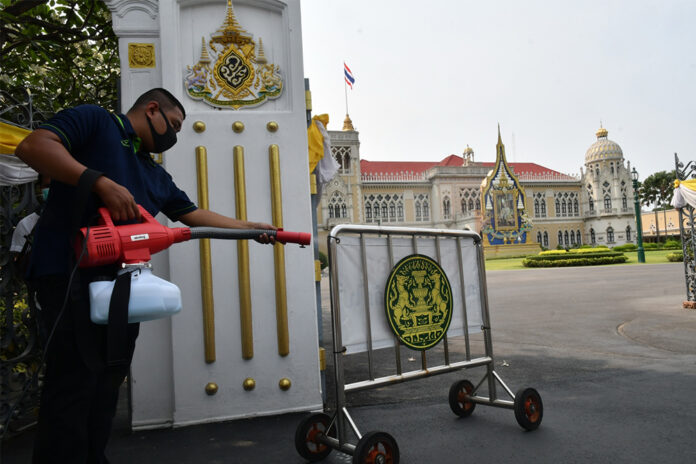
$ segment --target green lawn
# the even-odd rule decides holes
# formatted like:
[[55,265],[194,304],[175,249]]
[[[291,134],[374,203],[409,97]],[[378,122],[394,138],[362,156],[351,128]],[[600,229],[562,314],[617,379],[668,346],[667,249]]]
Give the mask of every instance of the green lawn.
[[[510,258],[508,259],[494,259],[485,261],[485,266],[486,270],[502,270],[527,269],[522,264],[522,258]],[[657,250],[653,251],[645,251],[646,264],[665,263],[669,262],[666,257],[666,255],[679,250]],[[637,252],[623,252],[629,259],[626,263],[613,265],[625,265],[638,264],[637,257]]]

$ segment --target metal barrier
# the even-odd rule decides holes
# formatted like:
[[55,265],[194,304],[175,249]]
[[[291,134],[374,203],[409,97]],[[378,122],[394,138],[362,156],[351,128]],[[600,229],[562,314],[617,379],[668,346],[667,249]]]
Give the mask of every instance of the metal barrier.
[[[362,434],[346,408],[346,393],[399,383],[468,368],[485,367],[485,373],[477,384],[462,379],[453,383],[449,392],[450,409],[460,417],[469,417],[477,404],[513,409],[518,423],[527,430],[534,430],[540,425],[543,415],[543,404],[537,390],[525,388],[513,393],[494,369],[494,364],[482,241],[478,235],[469,231],[375,226],[340,225],[333,228],[328,238],[333,344],[335,403],[331,414],[317,413],[308,416],[298,426],[294,440],[298,453],[309,461],[321,461],[334,449],[353,456],[352,463],[399,463],[399,450],[396,441],[389,433],[377,431]],[[346,384],[345,354],[367,353],[367,377]],[[377,351],[384,348],[394,350],[394,364],[387,375],[378,375],[375,357]],[[401,357],[420,351],[420,369],[404,371]],[[473,335],[482,346],[483,353],[475,353]],[[348,430],[358,438],[357,444],[348,443]],[[509,399],[498,397],[498,385]],[[442,364],[432,363],[437,356],[443,359]],[[451,349],[455,342],[461,349]]]

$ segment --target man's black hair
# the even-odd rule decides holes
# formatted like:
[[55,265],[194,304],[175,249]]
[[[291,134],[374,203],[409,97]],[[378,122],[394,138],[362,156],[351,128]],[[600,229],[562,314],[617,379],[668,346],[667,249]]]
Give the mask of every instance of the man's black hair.
[[149,101],[156,101],[164,111],[174,106],[178,107],[181,111],[184,118],[186,117],[186,113],[184,107],[176,97],[167,90],[163,88],[154,88],[147,91],[138,97],[130,109],[129,112],[136,108],[146,105]]

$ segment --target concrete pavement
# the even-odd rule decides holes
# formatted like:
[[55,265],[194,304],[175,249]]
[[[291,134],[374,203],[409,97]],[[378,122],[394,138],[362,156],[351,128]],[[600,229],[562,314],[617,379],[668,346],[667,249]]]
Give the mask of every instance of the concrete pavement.
[[[682,263],[489,272],[487,276],[496,370],[513,391],[528,385],[540,391],[544,404],[544,420],[538,431],[526,432],[517,425],[512,411],[478,405],[471,418],[459,419],[448,409],[447,394],[451,382],[465,377],[476,383],[484,373],[481,367],[348,395],[349,409],[361,431],[383,430],[397,438],[403,463],[459,463],[463,462],[530,463],[602,462],[623,463],[649,462],[696,463],[696,398],[696,311],[681,309],[685,293]],[[114,463],[301,463],[292,441],[301,413],[168,430],[128,433],[122,410],[107,452]],[[2,445],[2,463],[29,463],[32,434],[28,432]],[[347,377],[361,378],[365,361],[358,355],[346,359]],[[325,463],[350,462],[350,457],[334,450]],[[387,353],[376,355],[380,369],[389,370],[392,357]],[[325,294],[325,346],[330,344],[327,290]],[[420,357],[404,355],[404,364],[415,369],[420,365]],[[479,335],[472,337],[473,350],[482,350]],[[452,340],[452,353],[461,352],[461,344]],[[326,375],[330,393],[333,375]]]

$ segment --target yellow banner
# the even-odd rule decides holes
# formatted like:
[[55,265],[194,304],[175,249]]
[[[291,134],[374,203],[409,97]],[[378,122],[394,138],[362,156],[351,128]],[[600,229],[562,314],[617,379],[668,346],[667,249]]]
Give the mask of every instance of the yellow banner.
[[13,125],[0,122],[0,154],[14,154],[16,147],[31,131],[23,128],[18,127]]

